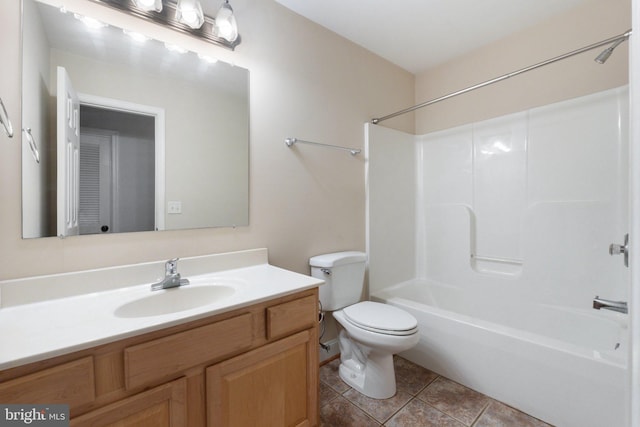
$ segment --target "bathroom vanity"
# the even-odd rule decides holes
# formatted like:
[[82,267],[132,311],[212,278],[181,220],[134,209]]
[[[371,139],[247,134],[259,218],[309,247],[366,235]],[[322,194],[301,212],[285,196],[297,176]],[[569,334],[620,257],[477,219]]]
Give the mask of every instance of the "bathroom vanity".
[[[259,425],[313,426],[318,424],[318,286],[322,281],[274,267],[264,263],[194,277],[193,289],[205,288],[210,283],[237,283],[238,291],[220,300],[175,312],[165,307],[150,317],[148,311],[138,318],[131,307],[150,310],[149,306],[158,306],[163,297],[148,303],[137,294],[132,297],[125,295],[144,291],[148,284],[56,299],[0,308],[0,328],[3,332],[14,311],[32,307],[31,316],[38,316],[38,307],[47,316],[46,305],[65,305],[70,299],[77,307],[77,336],[82,337],[86,322],[93,322],[86,315],[102,320],[99,307],[87,308],[90,298],[102,299],[104,311],[115,313],[111,338],[103,337],[105,328],[101,325],[94,328],[99,344],[74,342],[73,331],[60,331],[58,339],[18,358],[0,349],[0,403],[24,403],[69,404],[72,426],[96,425],[141,426],[251,426]],[[182,288],[161,291],[180,302]],[[0,292],[10,288],[16,283],[0,282]],[[112,293],[122,296],[116,306],[112,303],[116,298]],[[180,260],[188,270],[189,260]]]

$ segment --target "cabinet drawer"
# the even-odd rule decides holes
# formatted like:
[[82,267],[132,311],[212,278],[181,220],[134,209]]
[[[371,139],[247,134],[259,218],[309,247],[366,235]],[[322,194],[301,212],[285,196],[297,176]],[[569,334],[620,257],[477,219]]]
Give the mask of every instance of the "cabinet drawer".
[[72,408],[91,402],[95,399],[94,372],[93,358],[89,356],[78,360],[49,368],[12,380],[0,384],[0,403],[67,404]]
[[267,326],[267,338],[270,339],[281,337],[312,326],[317,322],[318,310],[318,303],[315,295],[311,295],[306,297],[273,306],[267,308],[266,312]]
[[252,343],[253,332],[252,327],[252,316],[249,312],[232,318],[130,347],[124,349],[125,379],[125,388],[129,389],[177,376],[185,369],[232,354],[250,347]]

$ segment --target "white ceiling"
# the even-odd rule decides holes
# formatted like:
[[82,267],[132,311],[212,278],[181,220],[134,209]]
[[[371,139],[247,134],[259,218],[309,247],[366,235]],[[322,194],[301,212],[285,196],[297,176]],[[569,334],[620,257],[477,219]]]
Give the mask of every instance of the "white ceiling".
[[590,0],[394,0],[275,0],[280,4],[344,37],[413,73],[418,73],[549,18],[554,15],[564,12]]

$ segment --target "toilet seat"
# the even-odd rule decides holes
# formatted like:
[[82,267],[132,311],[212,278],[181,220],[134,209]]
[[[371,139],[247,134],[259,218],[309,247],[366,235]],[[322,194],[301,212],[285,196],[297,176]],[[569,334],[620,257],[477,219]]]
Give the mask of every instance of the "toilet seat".
[[386,335],[404,336],[413,334],[417,332],[417,320],[410,314],[405,311],[390,305],[369,301],[365,301],[350,306],[343,309],[345,319],[354,325],[365,330]]

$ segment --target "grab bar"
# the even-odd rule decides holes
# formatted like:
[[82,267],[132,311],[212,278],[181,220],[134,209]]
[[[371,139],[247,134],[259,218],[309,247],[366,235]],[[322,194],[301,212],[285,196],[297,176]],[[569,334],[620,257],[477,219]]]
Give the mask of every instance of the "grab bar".
[[0,124],[2,124],[5,131],[8,137],[11,138],[13,137],[13,128],[10,119],[9,119],[7,111],[1,98],[0,99]]

